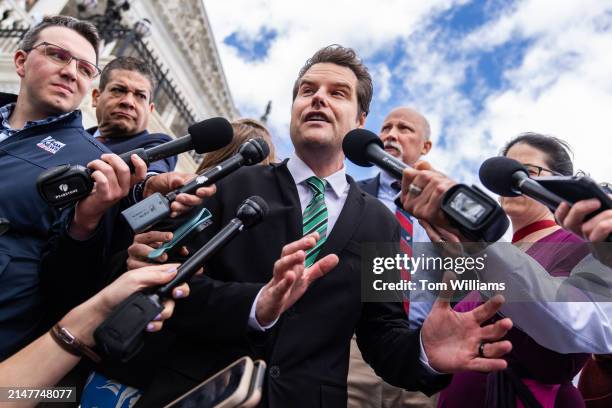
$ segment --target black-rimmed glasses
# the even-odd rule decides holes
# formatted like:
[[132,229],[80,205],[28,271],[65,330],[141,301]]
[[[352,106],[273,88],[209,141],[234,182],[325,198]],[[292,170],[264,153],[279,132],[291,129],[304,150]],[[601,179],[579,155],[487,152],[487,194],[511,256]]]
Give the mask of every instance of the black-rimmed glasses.
[[535,177],[540,176],[543,171],[551,173],[553,175],[557,176],[561,176],[562,174],[558,172],[539,166],[531,164],[525,163],[523,163],[523,165],[527,170],[530,176]]
[[77,70],[79,74],[91,80],[97,77],[101,71],[96,65],[88,61],[75,57],[67,50],[59,46],[46,42],[42,42],[32,47],[32,49],[36,49],[42,46],[43,48],[43,53],[51,60],[59,65],[66,66],[73,60],[77,61]]

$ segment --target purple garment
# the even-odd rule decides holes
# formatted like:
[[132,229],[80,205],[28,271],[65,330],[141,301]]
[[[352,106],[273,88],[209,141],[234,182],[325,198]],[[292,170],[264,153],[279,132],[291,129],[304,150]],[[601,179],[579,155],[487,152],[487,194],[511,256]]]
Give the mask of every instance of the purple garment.
[[[570,382],[580,370],[588,358],[589,354],[561,354],[542,347],[521,330],[512,328],[504,339],[510,340],[514,348],[505,357],[513,371],[525,381],[543,407],[567,408],[584,407],[582,395]],[[560,229],[542,238],[525,252],[536,260],[553,276],[568,276],[573,267],[589,253],[588,245],[579,237],[563,229]],[[487,374],[475,372],[467,372],[454,375],[451,384],[441,392],[438,406],[446,408],[485,407],[485,401],[487,382]],[[483,303],[479,292],[472,292],[455,306],[455,310],[463,312],[471,310]],[[491,319],[488,323],[502,319],[499,315]],[[561,387],[550,387],[558,383]],[[555,397],[563,394],[563,399]],[[520,402],[516,407],[521,407]]]

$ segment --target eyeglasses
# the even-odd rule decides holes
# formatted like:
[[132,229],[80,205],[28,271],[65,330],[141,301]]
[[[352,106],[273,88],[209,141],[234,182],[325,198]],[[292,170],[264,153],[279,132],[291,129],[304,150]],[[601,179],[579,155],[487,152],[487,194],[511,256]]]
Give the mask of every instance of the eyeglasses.
[[530,176],[534,177],[539,176],[540,176],[543,171],[551,173],[553,175],[557,176],[561,176],[562,174],[558,172],[539,166],[531,164],[528,164],[524,163],[523,165],[527,170]]
[[74,56],[67,50],[56,45],[46,42],[41,42],[41,43],[32,47],[32,49],[36,49],[42,46],[44,50],[43,53],[51,60],[59,65],[65,66],[70,64],[73,59],[77,62],[77,70],[79,74],[86,78],[91,80],[97,77],[101,71],[96,65],[92,63]]

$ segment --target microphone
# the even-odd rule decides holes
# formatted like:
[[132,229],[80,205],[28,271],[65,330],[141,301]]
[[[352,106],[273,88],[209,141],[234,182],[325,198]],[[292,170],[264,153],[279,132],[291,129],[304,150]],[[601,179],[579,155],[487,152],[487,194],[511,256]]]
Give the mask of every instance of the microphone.
[[505,157],[500,156],[487,159],[481,166],[479,170],[479,177],[484,186],[493,192],[501,196],[508,197],[515,197],[524,194],[538,201],[547,206],[550,210],[554,212],[563,199],[556,194],[543,187],[536,181],[530,178],[527,170],[522,164],[515,160]]
[[[489,242],[497,241],[503,234],[508,226],[508,220],[500,206],[490,197],[475,186],[471,187],[463,184],[457,184],[446,191],[441,201],[440,208],[450,222],[466,237],[475,241],[483,240]],[[397,180],[401,180],[403,176],[403,170],[408,166],[385,151],[383,143],[377,135],[370,131],[363,129],[355,129],[348,132],[343,141],[343,150],[348,159],[358,165],[368,167],[374,164],[388,172]]]
[[188,134],[170,141],[145,150],[141,148],[130,151],[119,155],[130,167],[131,171],[135,171],[131,162],[131,155],[136,154],[140,156],[147,165],[153,162],[188,151],[193,150],[200,154],[220,149],[230,143],[233,137],[233,129],[231,125],[225,118],[220,117],[216,117],[201,121],[188,127]]
[[174,288],[189,280],[206,261],[235,236],[245,228],[249,228],[260,222],[267,214],[268,210],[268,206],[265,200],[258,196],[251,196],[244,201],[238,208],[236,216],[220,231],[178,268],[177,274],[173,280],[166,284],[156,292],[161,298],[166,298],[170,296]]
[[[148,165],[152,162],[191,150],[195,150],[199,153],[214,151],[230,143],[233,137],[233,129],[230,123],[224,118],[218,117],[205,120],[190,126],[187,135],[148,149],[139,148],[119,155],[133,172],[134,168],[131,159],[131,154],[136,154]],[[54,207],[63,207],[78,201],[90,194],[93,188],[94,183],[91,177],[92,170],[83,166],[66,164],[48,169],[42,172],[37,179],[37,189],[42,198],[50,205]]]
[[401,180],[403,172],[407,165],[386,152],[383,144],[379,137],[374,133],[365,129],[355,129],[348,132],[345,137],[342,145],[344,153],[349,160],[358,165],[364,167],[370,167],[374,164],[390,173],[396,179]]
[[244,165],[254,165],[264,160],[269,154],[269,147],[263,138],[253,138],[242,144],[237,153],[214,167],[207,170],[182,187],[164,196],[159,193],[155,193],[145,199],[123,211],[122,214],[131,228],[135,233],[139,233],[149,228],[170,214],[170,205],[176,198],[178,194],[185,193],[189,194],[195,192],[198,188],[208,186],[236,170]]
[[108,357],[119,359],[123,362],[129,361],[143,346],[147,324],[163,310],[162,301],[169,298],[173,289],[192,278],[196,271],[239,233],[256,225],[265,217],[268,211],[268,205],[264,199],[258,196],[251,196],[241,203],[237,210],[236,216],[203,246],[178,268],[175,278],[163,286],[146,292],[140,291],[133,294],[121,303],[94,332],[96,343]]

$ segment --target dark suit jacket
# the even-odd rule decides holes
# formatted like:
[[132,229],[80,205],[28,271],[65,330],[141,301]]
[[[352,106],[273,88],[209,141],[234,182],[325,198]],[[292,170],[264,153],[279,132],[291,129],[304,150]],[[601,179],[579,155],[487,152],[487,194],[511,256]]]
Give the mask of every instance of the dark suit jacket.
[[380,185],[380,173],[373,177],[368,179],[362,180],[357,182],[358,186],[365,192],[376,198],[378,197],[378,192]]
[[377,199],[365,194],[349,176],[350,189],[345,205],[318,258],[334,252],[340,259],[339,265],[326,276],[313,283],[301,299],[283,315],[273,328],[263,334],[248,329],[248,319],[251,307],[259,290],[271,277],[274,262],[279,258],[283,245],[301,238],[302,232],[302,214],[296,186],[285,163],[266,166],[256,166],[240,170],[217,184],[217,193],[204,204],[214,215],[215,223],[199,237],[193,246],[198,247],[235,215],[236,209],[243,200],[252,195],[258,195],[266,200],[270,208],[267,216],[261,224],[240,234],[205,266],[205,276],[191,282],[192,294],[187,300],[178,302],[175,316],[170,321],[180,337],[171,350],[168,360],[172,362],[145,392],[140,405],[159,405],[184,392],[242,355],[263,358],[268,365],[264,394],[264,406],[279,407],[345,407],[347,402],[346,382],[348,369],[350,339],[355,331],[364,359],[389,383],[409,389],[433,393],[446,384],[447,377],[432,377],[419,362],[419,332],[409,330],[401,303],[361,303],[361,243],[366,242],[399,242],[399,228],[393,215]]

